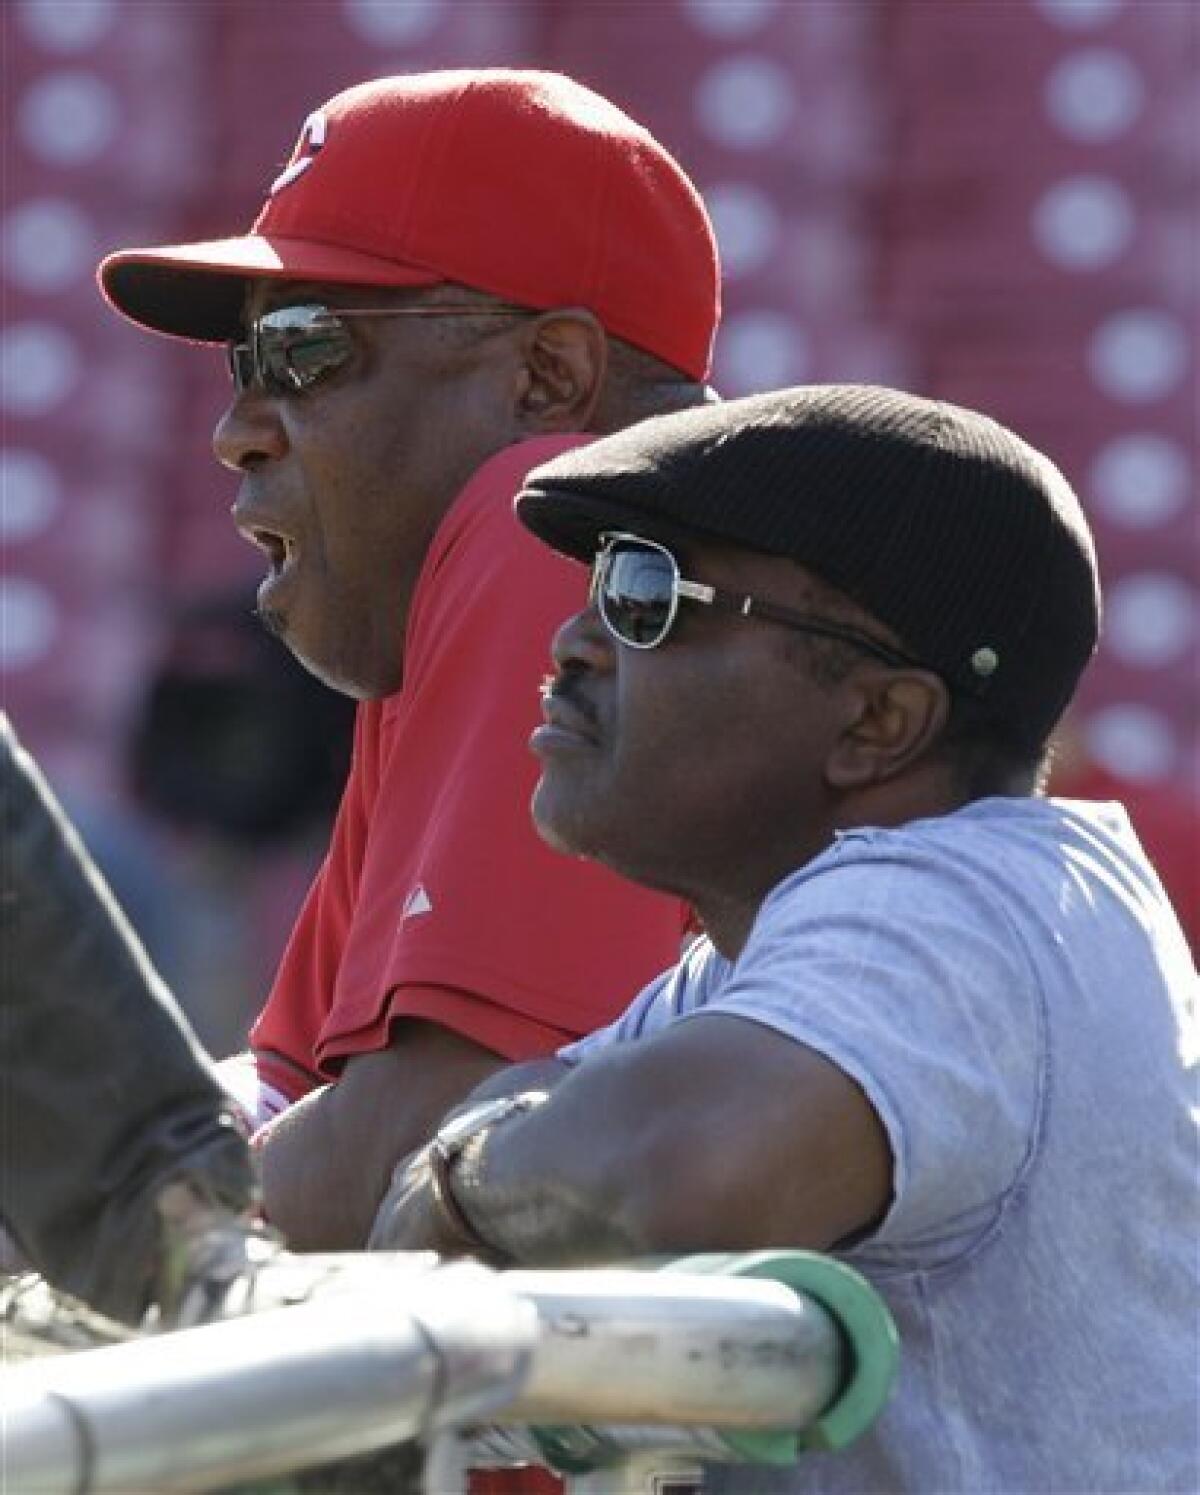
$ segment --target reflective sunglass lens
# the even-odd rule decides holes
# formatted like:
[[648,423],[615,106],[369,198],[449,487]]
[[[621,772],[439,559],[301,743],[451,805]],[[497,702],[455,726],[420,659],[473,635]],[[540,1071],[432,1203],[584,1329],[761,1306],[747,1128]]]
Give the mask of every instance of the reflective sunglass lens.
[[346,326],[322,308],[283,308],[260,319],[255,330],[265,386],[276,393],[290,393],[307,389],[345,364],[353,351],[352,340]]
[[600,558],[596,589],[599,608],[605,622],[617,638],[636,647],[648,648],[662,642],[668,632],[673,616],[675,570],[670,556],[660,550],[616,544]]
[[231,378],[236,391],[241,392],[250,386],[254,379],[254,360],[252,348],[248,343],[229,344],[228,351],[228,361]]
[[305,390],[346,363],[354,349],[348,328],[332,313],[322,306],[296,306],[267,313],[250,324],[248,341],[228,345],[229,368],[235,389],[242,392],[259,380],[270,395],[286,395]]

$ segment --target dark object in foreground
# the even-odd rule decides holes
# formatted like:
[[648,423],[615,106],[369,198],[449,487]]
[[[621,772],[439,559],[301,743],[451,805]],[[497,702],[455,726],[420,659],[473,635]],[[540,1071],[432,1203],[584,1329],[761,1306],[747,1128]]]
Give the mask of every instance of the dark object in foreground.
[[0,834],[4,847],[0,927],[5,945],[0,985],[0,1076],[5,1112],[0,1169],[0,1216],[24,1253],[46,1278],[110,1317],[136,1323],[157,1295],[162,1264],[160,1196],[175,1181],[198,1200],[236,1213],[246,1208],[254,1191],[248,1152],[213,1069],[30,756],[21,748],[6,718],[0,715]]

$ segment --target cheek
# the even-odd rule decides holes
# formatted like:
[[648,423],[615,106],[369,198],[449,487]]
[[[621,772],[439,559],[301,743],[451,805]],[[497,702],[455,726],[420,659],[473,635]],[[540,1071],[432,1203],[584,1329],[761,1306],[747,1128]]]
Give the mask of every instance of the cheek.
[[649,701],[627,702],[613,760],[613,794],[638,806],[637,813],[656,827],[669,820],[678,830],[699,831],[706,825],[760,820],[763,802],[791,800],[804,768],[802,702],[784,694],[784,684],[758,660],[749,659],[741,669],[737,653],[728,659],[686,672],[651,693]]
[[743,682],[732,672],[681,657],[671,660],[671,671],[652,668],[660,662],[649,654],[634,657],[626,679],[619,681],[617,695],[617,759],[622,770],[643,773],[650,767],[661,782],[672,782],[677,765],[687,766],[689,777],[705,775],[722,754],[731,734],[742,735],[749,722]]
[[410,370],[389,384],[386,405],[363,433],[366,442],[374,438],[371,460],[378,470],[388,474],[391,485],[414,510],[445,509],[481,463],[511,439],[511,434],[496,412],[491,390],[481,374],[474,378],[458,367],[425,370],[420,376]]
[[413,546],[410,519],[413,509],[407,497],[412,490],[391,439],[382,442],[380,430],[366,426],[349,428],[336,456],[323,461],[319,471],[310,471],[316,557],[333,585],[343,592],[372,591],[381,602],[387,593],[386,584],[380,592],[379,580],[397,576]]
[[562,785],[553,766],[543,768],[531,801],[531,816],[539,836],[555,851],[569,855],[583,855],[591,849],[586,832],[586,823],[581,825],[578,813],[578,792]]

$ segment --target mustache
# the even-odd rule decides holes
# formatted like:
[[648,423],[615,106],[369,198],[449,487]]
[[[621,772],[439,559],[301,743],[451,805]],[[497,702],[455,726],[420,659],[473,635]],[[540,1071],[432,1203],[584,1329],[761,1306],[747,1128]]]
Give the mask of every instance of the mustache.
[[568,669],[558,673],[549,673],[543,677],[539,687],[539,699],[544,700],[557,700],[567,705],[592,727],[599,726],[599,714],[595,705],[586,695],[583,685],[583,677],[581,673]]

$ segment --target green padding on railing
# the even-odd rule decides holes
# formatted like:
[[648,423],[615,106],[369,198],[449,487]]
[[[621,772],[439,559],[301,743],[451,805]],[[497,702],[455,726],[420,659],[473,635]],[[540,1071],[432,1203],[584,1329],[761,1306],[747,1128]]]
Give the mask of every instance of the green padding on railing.
[[870,1427],[887,1400],[898,1362],[898,1336],[889,1311],[872,1286],[858,1272],[830,1257],[807,1251],[764,1251],[740,1254],[713,1254],[674,1259],[661,1269],[684,1273],[766,1278],[780,1282],[824,1307],[847,1338],[850,1355],[849,1376],[832,1405],[808,1428],[795,1431],[748,1432],[722,1429],[720,1437],[742,1461],[778,1465],[792,1464],[804,1450],[837,1450],[847,1447]]
[[[692,1274],[764,1278],[777,1281],[822,1306],[838,1326],[848,1346],[848,1376],[831,1406],[806,1429],[755,1431],[715,1429],[734,1459],[740,1462],[783,1467],[793,1465],[804,1451],[838,1450],[847,1447],[870,1427],[886,1402],[898,1363],[898,1337],[889,1311],[872,1286],[856,1271],[830,1257],[807,1251],[766,1250],[746,1253],[708,1254],[680,1258],[644,1260],[627,1264],[645,1269]],[[562,1473],[581,1474],[618,1461],[626,1455],[597,1428],[575,1426],[529,1429],[547,1462]]]
[[559,1475],[582,1475],[617,1464],[626,1457],[625,1452],[597,1430],[585,1425],[574,1426],[529,1428],[529,1432],[538,1448],[543,1462]]

